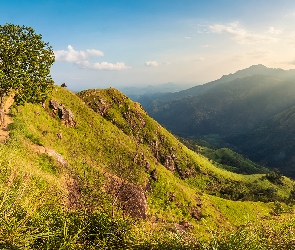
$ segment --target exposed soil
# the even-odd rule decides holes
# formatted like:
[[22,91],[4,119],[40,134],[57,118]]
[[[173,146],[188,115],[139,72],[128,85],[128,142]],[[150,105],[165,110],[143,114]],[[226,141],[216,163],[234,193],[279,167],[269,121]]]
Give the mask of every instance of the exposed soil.
[[4,105],[4,115],[2,124],[0,126],[0,141],[1,143],[5,142],[9,135],[8,125],[12,123],[12,119],[9,114],[10,114],[10,108],[14,101],[13,97],[11,96],[9,96],[6,101]]

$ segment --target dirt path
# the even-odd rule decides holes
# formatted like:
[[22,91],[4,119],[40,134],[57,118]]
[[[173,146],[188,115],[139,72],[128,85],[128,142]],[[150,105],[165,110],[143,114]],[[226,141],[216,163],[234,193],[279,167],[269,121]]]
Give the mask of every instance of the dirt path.
[[0,141],[1,143],[5,142],[9,135],[8,125],[12,123],[12,120],[10,116],[9,117],[10,110],[10,106],[13,104],[14,100],[12,96],[9,96],[6,101],[4,105],[4,111],[5,113],[4,118],[4,122],[0,127]]

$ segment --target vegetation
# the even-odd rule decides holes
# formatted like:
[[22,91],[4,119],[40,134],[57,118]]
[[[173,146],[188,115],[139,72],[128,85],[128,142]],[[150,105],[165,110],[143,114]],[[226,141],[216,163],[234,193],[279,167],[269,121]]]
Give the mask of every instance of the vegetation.
[[243,174],[249,174],[268,173],[269,171],[268,169],[263,167],[252,161],[235,152],[230,149],[226,148],[221,148],[217,149],[212,147],[206,142],[201,141],[187,140],[182,138],[178,138],[179,140],[192,150],[201,154],[213,161],[216,166],[223,168],[232,172]]
[[42,41],[42,36],[35,33],[35,31],[30,27],[8,24],[0,26],[0,98],[2,106],[3,104],[3,97],[8,94],[13,90],[15,102],[17,103],[34,102],[42,102],[46,99],[48,92],[53,88],[53,82],[50,75],[50,68],[54,61],[54,54],[52,49],[49,44]]
[[292,166],[294,165],[294,159],[293,154],[295,147],[294,143],[292,139],[295,135],[294,126],[294,116],[295,108],[293,107],[272,117],[246,133],[227,138],[227,141],[236,147],[238,145],[239,150],[252,159],[257,162],[262,162],[270,168],[277,168],[285,175],[295,177],[295,170]]
[[[237,174],[217,167],[213,161],[198,153],[191,151],[166,130],[149,117],[138,104],[133,102],[115,89],[85,91],[76,95],[63,88],[55,86],[51,99],[71,110],[75,120],[75,126],[68,126],[53,108],[49,99],[44,105],[27,103],[22,106],[13,106],[12,111],[13,122],[10,126],[10,137],[4,144],[0,144],[0,221],[0,248],[15,249],[19,248],[30,249],[203,249],[229,249],[233,245],[247,247],[257,245],[258,249],[270,249],[275,246],[279,249],[291,249],[294,232],[290,229],[286,235],[287,228],[294,228],[293,212],[294,182],[286,177],[281,177],[283,184],[272,183],[264,174],[248,175]],[[131,191],[144,193],[147,199],[147,210],[145,218],[131,216],[126,207],[129,197],[124,203],[117,189],[127,186]],[[59,158],[46,154],[50,149],[57,153]],[[57,160],[61,158],[66,160],[67,164]],[[268,237],[264,242],[261,237]],[[137,201],[134,207],[141,203]]]
[[[160,100],[155,99],[148,103],[143,102],[144,106],[150,115],[160,123],[175,134],[189,140],[205,141],[219,149],[224,148],[229,148],[256,162],[258,168],[262,168],[261,172],[264,172],[263,166],[270,169],[278,168],[284,175],[295,177],[294,162],[293,154],[295,147],[291,139],[294,134],[294,125],[295,87],[294,83],[295,75],[293,70],[287,71],[276,69],[269,69],[261,65],[257,65],[223,77],[215,81],[173,94],[161,96]],[[221,159],[211,154],[212,159],[226,167],[227,163],[223,164]],[[253,169],[249,169],[244,173],[251,173]],[[237,165],[238,162],[233,163],[229,165]],[[234,171],[240,170],[227,168]],[[225,161],[230,160],[226,157]]]

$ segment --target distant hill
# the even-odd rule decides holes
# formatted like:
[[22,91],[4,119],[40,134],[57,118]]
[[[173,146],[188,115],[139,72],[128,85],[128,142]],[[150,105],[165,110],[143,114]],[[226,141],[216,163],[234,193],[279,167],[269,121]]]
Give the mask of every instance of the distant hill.
[[236,79],[232,81],[218,85],[201,95],[183,98],[179,100],[175,100],[164,102],[154,102],[152,109],[148,109],[149,114],[171,131],[176,134],[187,137],[192,136],[201,136],[211,134],[218,134],[221,136],[227,136],[246,132],[265,120],[295,105],[295,81],[288,81],[278,77],[261,75],[256,75]]
[[[162,100],[154,100],[147,105],[146,109],[151,116],[173,133],[179,136],[192,139],[202,139],[216,146],[223,147],[230,147],[242,154],[246,154],[251,159],[265,166],[273,167],[277,167],[286,174],[291,176],[295,176],[294,170],[294,164],[292,156],[293,142],[287,143],[288,138],[292,137],[292,130],[289,128],[295,125],[292,120],[285,121],[286,114],[290,114],[295,103],[295,79],[294,70],[270,69],[262,65],[256,65],[221,78],[216,81],[173,94],[175,99],[171,100],[165,101],[165,96],[161,96]],[[281,122],[289,126],[279,128],[274,121],[279,122],[280,118]],[[185,94],[187,97],[177,98]]]
[[232,144],[241,152],[255,161],[272,168],[279,168],[281,172],[288,175],[295,176],[295,154],[294,156],[295,148],[295,108],[294,106],[278,114],[258,125],[258,126],[244,134],[239,135],[226,138],[226,141]]
[[123,86],[118,88],[119,90],[133,100],[136,101],[142,96],[151,96],[159,94],[164,94],[177,92],[188,88],[194,85],[192,84],[178,84],[171,82],[167,82],[169,83],[165,83],[156,85],[146,85],[140,86],[142,85],[134,86]]
[[[179,99],[190,96],[195,96],[200,95],[205,93],[209,90],[222,83],[225,83],[236,79],[259,74],[274,76],[280,77],[286,80],[295,79],[295,70],[284,70],[280,69],[268,68],[261,64],[257,65],[254,65],[242,70],[240,70],[232,74],[227,75],[223,75],[221,78],[202,85],[198,85],[190,88],[173,93],[167,93],[160,96],[155,96],[154,98],[150,97],[150,101],[156,100],[165,101]],[[150,103],[146,103],[143,108],[147,108]],[[139,99],[135,101],[141,101]]]

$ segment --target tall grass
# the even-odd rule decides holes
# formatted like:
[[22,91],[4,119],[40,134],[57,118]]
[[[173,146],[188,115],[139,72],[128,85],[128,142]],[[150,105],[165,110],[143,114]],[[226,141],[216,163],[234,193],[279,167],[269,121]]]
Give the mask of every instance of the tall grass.
[[271,218],[267,220],[252,222],[245,225],[241,226],[236,229],[229,230],[211,231],[211,236],[208,242],[204,242],[200,245],[200,249],[209,250],[213,249],[220,250],[237,250],[241,249],[250,250],[291,250],[295,249],[295,220],[293,216],[287,215],[287,216]]

